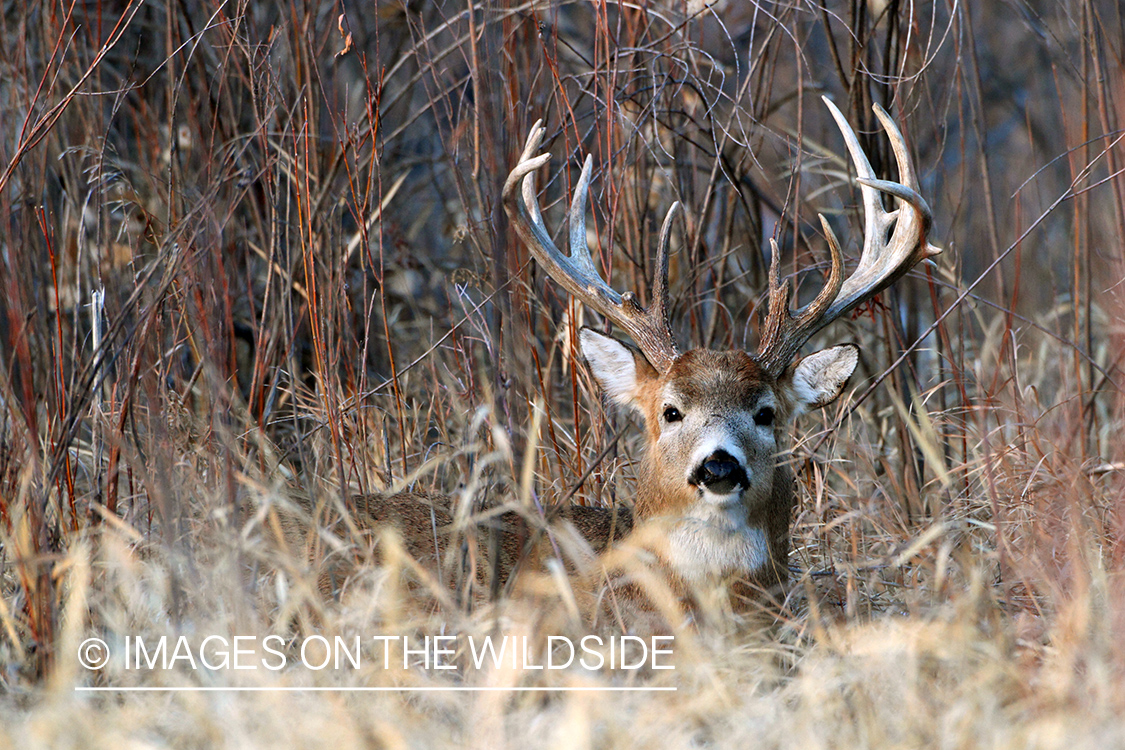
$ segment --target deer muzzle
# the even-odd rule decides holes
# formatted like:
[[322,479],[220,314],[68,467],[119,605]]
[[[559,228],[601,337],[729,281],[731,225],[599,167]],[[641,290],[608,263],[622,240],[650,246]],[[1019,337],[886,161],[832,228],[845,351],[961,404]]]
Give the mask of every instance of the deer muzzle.
[[701,461],[696,467],[689,478],[689,482],[694,486],[704,488],[713,493],[720,495],[727,495],[739,489],[749,488],[749,479],[745,469],[729,452],[720,449],[715,451]]

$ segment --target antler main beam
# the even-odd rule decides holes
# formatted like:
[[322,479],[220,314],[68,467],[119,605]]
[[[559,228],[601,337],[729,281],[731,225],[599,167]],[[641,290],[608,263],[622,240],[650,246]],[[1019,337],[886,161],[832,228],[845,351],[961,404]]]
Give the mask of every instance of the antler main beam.
[[[856,170],[862,194],[865,216],[864,245],[858,266],[851,276],[843,281],[843,264],[839,245],[825,218],[820,216],[832,257],[832,267],[824,287],[813,302],[795,313],[789,309],[790,291],[788,281],[778,283],[778,249],[774,242],[769,280],[768,311],[756,357],[766,370],[777,376],[789,367],[800,348],[819,330],[899,279],[920,261],[938,254],[942,251],[928,242],[927,236],[932,224],[932,212],[919,193],[917,176],[901,133],[884,109],[875,103],[873,109],[892,145],[899,171],[900,183],[876,179],[874,172],[852,129],[838,108],[826,97],[822,97],[837,122]],[[891,212],[884,209],[880,193],[886,193],[900,199],[900,206]]]
[[653,299],[647,310],[642,307],[633,292],[619,294],[597,273],[586,239],[586,205],[593,158],[588,155],[575,189],[569,212],[569,254],[562,253],[552,240],[543,221],[536,193],[535,172],[550,160],[550,154],[532,156],[538,149],[545,131],[540,119],[532,128],[519,161],[508,177],[503,189],[503,202],[517,234],[552,278],[575,297],[625,330],[656,369],[664,373],[679,354],[674,342],[668,319],[668,249],[673,218],[681,205],[677,202],[670,207],[660,233]]

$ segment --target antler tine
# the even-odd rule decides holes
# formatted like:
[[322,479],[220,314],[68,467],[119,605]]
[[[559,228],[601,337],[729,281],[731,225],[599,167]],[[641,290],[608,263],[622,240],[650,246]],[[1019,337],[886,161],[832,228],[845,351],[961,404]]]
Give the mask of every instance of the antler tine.
[[656,271],[652,298],[649,313],[654,321],[658,320],[662,322],[667,334],[667,338],[671,341],[672,336],[669,324],[669,295],[668,284],[669,262],[669,250],[672,226],[675,218],[681,212],[682,204],[676,200],[669,208],[661,228],[658,244]]
[[[839,127],[857,173],[865,211],[865,233],[863,249],[858,266],[851,276],[843,281],[842,258],[837,239],[824,217],[820,216],[832,257],[832,268],[823,288],[814,301],[794,314],[789,307],[788,283],[779,285],[777,279],[777,246],[773,245],[774,259],[771,265],[767,314],[757,355],[763,366],[777,377],[787,368],[802,345],[817,331],[904,276],[916,263],[942,252],[926,240],[932,221],[932,214],[926,202],[918,192],[918,180],[903,137],[888,114],[876,103],[873,108],[890,141],[896,157],[901,183],[876,179],[873,170],[852,129],[838,108],[826,97],[822,97]],[[879,193],[887,193],[901,200],[902,206],[889,212],[884,209]],[[893,225],[893,232],[888,240],[884,239]]]
[[622,327],[642,350],[652,365],[661,371],[666,370],[678,355],[667,317],[667,252],[671,221],[679,203],[670,208],[661,233],[657,262],[658,270],[653,302],[648,310],[643,309],[632,292],[618,294],[597,273],[586,238],[586,206],[593,159],[588,155],[574,191],[569,214],[569,253],[563,254],[552,241],[544,224],[536,195],[535,172],[551,158],[549,154],[531,157],[541,142],[544,132],[541,119],[533,126],[520,159],[505,182],[503,193],[505,208],[520,238],[552,278],[576,298]]
[[[594,265],[592,254],[587,243],[586,211],[589,184],[593,165],[592,155],[587,155],[573,194],[568,216],[569,220],[569,258],[579,271],[582,278],[592,280],[585,287],[595,286],[601,288],[609,295],[608,300],[615,305],[622,305],[622,297],[602,280]],[[525,199],[528,186],[525,181]]]
[[769,276],[769,288],[767,302],[767,316],[761,332],[758,353],[759,361],[767,371],[779,374],[788,366],[799,349],[815,331],[827,324],[826,315],[839,293],[843,282],[843,268],[842,251],[833,231],[824,216],[819,217],[829,245],[831,260],[831,267],[824,285],[814,300],[795,315],[790,310],[790,292],[788,280],[779,283],[779,262],[780,252],[775,239],[770,239],[772,254]]

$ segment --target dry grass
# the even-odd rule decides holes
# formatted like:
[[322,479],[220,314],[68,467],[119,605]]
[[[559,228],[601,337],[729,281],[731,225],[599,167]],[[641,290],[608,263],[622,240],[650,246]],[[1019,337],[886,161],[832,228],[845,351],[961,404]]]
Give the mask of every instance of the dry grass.
[[[666,0],[647,4],[319,4],[29,3],[6,8],[0,24],[0,676],[0,747],[488,746],[1112,747],[1125,743],[1124,449],[1125,209],[1121,113],[1125,44],[1119,4],[1078,0],[1055,4],[713,4]],[[350,494],[407,486],[454,492],[472,508],[522,497],[628,503],[637,457],[636,430],[603,409],[573,350],[573,333],[586,318],[533,265],[506,225],[498,193],[533,120],[546,117],[554,180],[544,188],[549,227],[559,226],[580,154],[595,154],[593,213],[602,259],[618,287],[646,291],[659,221],[673,199],[688,207],[672,265],[679,338],[712,348],[752,345],[771,235],[809,294],[827,257],[814,217],[826,213],[854,258],[861,227],[838,138],[816,97],[826,91],[842,105],[883,174],[891,160],[868,105],[878,100],[896,114],[914,151],[945,254],[821,340],[857,340],[865,354],[848,399],[797,426],[795,454],[802,487],[794,526],[793,593],[774,622],[733,618],[716,627],[677,630],[673,670],[529,672],[467,669],[467,637],[614,634],[630,624],[576,620],[559,577],[535,600],[466,606],[393,548],[378,567],[354,529],[326,527]],[[370,642],[361,669],[127,670],[121,656],[125,637],[281,636],[288,658],[310,635],[459,635],[458,670],[383,669]],[[676,687],[676,692],[207,692],[86,694],[75,686],[148,687]],[[311,555],[276,532],[302,495],[320,501]],[[314,564],[344,554],[362,566],[338,598],[319,593]],[[101,673],[78,666],[78,643],[98,636],[117,654]]]

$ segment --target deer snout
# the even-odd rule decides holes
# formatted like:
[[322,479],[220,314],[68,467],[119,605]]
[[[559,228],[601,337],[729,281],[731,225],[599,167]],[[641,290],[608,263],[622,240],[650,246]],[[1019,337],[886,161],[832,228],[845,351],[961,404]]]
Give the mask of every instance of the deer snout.
[[730,494],[738,488],[745,488],[749,486],[749,481],[746,471],[742,466],[731,454],[724,450],[716,450],[700,462],[693,471],[688,481],[695,487],[702,486],[714,493],[722,495]]

